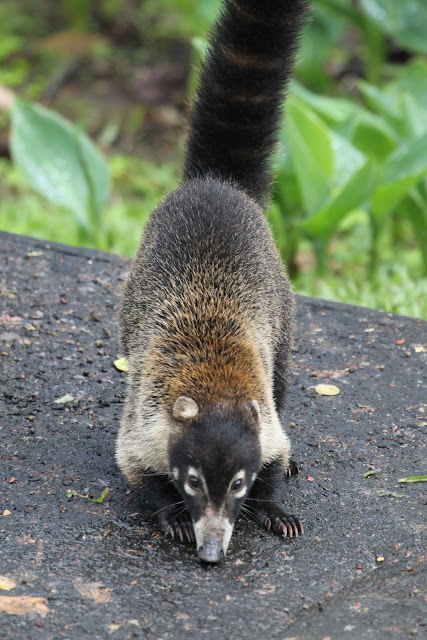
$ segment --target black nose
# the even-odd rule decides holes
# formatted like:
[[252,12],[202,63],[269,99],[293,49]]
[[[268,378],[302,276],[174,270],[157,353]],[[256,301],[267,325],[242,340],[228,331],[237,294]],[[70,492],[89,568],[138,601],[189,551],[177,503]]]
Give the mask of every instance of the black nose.
[[199,559],[205,562],[214,563],[218,563],[224,561],[224,553],[222,549],[222,542],[220,539],[210,540],[205,541],[204,545],[198,548],[198,555]]

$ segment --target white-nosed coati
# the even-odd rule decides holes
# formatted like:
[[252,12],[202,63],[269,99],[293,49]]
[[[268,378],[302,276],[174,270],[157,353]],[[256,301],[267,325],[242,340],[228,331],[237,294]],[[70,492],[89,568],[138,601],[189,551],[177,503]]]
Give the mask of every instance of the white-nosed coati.
[[127,281],[120,313],[121,347],[129,362],[129,383],[117,446],[117,463],[133,485],[144,489],[145,495],[163,528],[173,536],[195,540],[200,559],[217,563],[226,553],[236,517],[244,505],[258,522],[286,538],[303,532],[299,519],[282,511],[281,502],[290,465],[290,444],[282,421],[293,321],[293,296],[262,208],[268,199],[271,181],[270,159],[276,143],[282,115],[283,91],[289,78],[306,7],[305,0],[224,0],[221,13],[214,27],[195,102],[189,120],[189,134],[182,183],[152,212]]

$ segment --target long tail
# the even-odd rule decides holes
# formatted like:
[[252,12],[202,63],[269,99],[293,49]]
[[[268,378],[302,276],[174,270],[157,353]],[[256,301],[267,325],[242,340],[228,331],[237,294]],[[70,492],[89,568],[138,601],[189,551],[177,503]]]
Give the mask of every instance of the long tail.
[[306,14],[306,0],[224,0],[222,10],[212,32],[209,50],[201,75],[199,88],[189,120],[189,133],[184,170],[184,180],[210,176],[235,183],[262,205],[266,203],[271,187],[271,156],[276,146],[281,119],[284,90],[291,74],[299,37]]

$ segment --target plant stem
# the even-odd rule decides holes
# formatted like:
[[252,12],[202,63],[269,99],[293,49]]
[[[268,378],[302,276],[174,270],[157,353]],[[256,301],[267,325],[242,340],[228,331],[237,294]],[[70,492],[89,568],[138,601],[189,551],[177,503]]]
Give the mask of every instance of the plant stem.
[[371,231],[371,246],[370,250],[369,273],[370,279],[373,280],[377,274],[378,266],[378,245],[379,229],[379,225],[374,215],[370,209],[368,212],[369,216],[369,220]]
[[326,275],[327,273],[328,262],[327,257],[328,239],[320,238],[316,238],[312,240],[312,241],[316,256],[317,262],[317,273],[322,277]]
[[366,78],[369,83],[378,84],[381,78],[381,72],[384,67],[386,53],[385,38],[378,25],[374,20],[365,15],[364,18],[364,26],[363,30],[365,39],[364,46],[364,55],[366,63],[365,67]]

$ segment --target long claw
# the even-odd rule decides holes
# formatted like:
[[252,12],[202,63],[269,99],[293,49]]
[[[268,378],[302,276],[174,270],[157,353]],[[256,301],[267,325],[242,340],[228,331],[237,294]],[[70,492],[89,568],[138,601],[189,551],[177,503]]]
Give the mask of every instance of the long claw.
[[186,535],[188,542],[193,542],[193,534],[191,525],[186,523],[184,526]]
[[290,524],[286,524],[287,529],[288,533],[288,536],[291,540],[293,537],[293,529],[291,525]]
[[181,541],[182,543],[184,538],[183,536],[183,533],[180,525],[176,525],[176,532],[178,535]]
[[168,525],[166,532],[166,534],[171,536],[172,539],[174,539],[175,535],[175,533],[172,526],[170,525]]
[[271,519],[267,517],[268,518],[266,518],[264,523],[266,528],[268,529],[266,530],[270,530],[271,528],[272,522],[271,524]]

